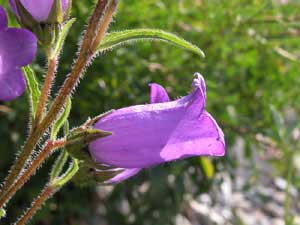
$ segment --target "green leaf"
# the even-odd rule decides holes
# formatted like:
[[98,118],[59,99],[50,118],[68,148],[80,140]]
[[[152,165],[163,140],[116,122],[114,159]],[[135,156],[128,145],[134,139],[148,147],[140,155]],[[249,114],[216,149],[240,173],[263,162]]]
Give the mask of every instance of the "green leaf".
[[63,169],[64,166],[68,159],[69,154],[68,153],[66,150],[63,150],[58,157],[55,162],[52,168],[50,175],[50,179],[51,181],[58,177]]
[[210,179],[214,176],[214,166],[210,159],[206,157],[200,157],[200,162],[203,170],[207,178]]
[[[64,149],[57,158],[53,165],[50,175],[50,180],[52,181],[58,177],[61,173],[68,159],[69,153]],[[66,137],[69,133],[69,123],[67,120],[64,125],[64,134]]]
[[204,53],[201,49],[187,41],[171,33],[166,32],[161,30],[153,29],[134,29],[132,30],[128,30],[117,32],[108,33],[103,39],[97,50],[97,53],[112,49],[120,46],[124,44],[129,43],[136,41],[150,40],[151,41],[164,41],[168,43],[176,45],[193,52],[203,57],[205,57]]
[[72,102],[70,96],[67,100],[67,101],[64,112],[62,113],[60,117],[55,123],[52,128],[51,135],[51,140],[55,140],[59,131],[64,124],[67,120],[69,116],[71,109]]
[[2,207],[0,210],[0,219],[6,217],[6,212]]
[[58,178],[57,178],[52,181],[53,185],[57,188],[59,188],[63,186],[72,179],[74,175],[78,172],[79,168],[79,163],[77,159],[73,158],[72,157],[72,162],[68,170],[63,175]]
[[61,31],[57,41],[56,44],[55,48],[52,55],[53,58],[57,58],[59,55],[63,47],[63,45],[68,34],[73,24],[76,20],[75,18],[72,18],[64,25]]
[[31,107],[31,111],[33,119],[35,117],[40,94],[39,84],[37,80],[34,72],[31,68],[30,66],[27,66],[23,68],[23,71],[25,75],[27,88],[27,91]]

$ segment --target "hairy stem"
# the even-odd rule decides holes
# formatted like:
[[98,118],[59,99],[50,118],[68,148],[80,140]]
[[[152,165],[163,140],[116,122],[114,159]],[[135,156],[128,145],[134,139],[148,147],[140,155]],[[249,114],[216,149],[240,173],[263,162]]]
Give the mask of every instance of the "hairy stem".
[[41,207],[49,198],[53,196],[58,189],[50,183],[48,183],[44,189],[40,194],[34,201],[31,206],[25,213],[25,214],[21,216],[21,218],[14,224],[17,225],[25,225]]
[[102,19],[102,23],[99,29],[96,37],[93,43],[92,48],[92,52],[95,53],[100,43],[105,35],[106,32],[113,18],[114,13],[115,13],[118,2],[117,0],[111,0],[104,15]]
[[79,55],[75,63],[69,76],[65,82],[59,93],[46,116],[36,128],[37,129],[32,130],[28,137],[20,154],[17,158],[4,182],[0,195],[0,199],[4,195],[8,188],[10,188],[14,183],[14,179],[19,175],[35,147],[40,139],[56,118],[63,107],[65,103],[68,96],[69,96],[76,85],[81,75],[89,61],[93,53],[91,51],[91,44],[93,43],[95,35],[98,30],[100,20],[103,14],[107,4],[107,0],[98,0],[93,14],[90,19],[88,27],[83,39],[80,49]]
[[17,180],[0,199],[0,208],[3,208],[5,205],[16,192],[23,186],[36,171],[47,157],[56,150],[63,147],[66,143],[67,142],[63,139],[55,141],[49,141],[42,150],[31,163],[30,165],[24,172]]
[[62,175],[59,177],[57,177],[49,182],[47,184],[44,189],[41,193],[34,201],[31,206],[19,220],[14,224],[18,225],[22,225],[27,223],[32,217],[41,207],[47,200],[51,197],[61,188],[69,182],[78,171],[79,169],[78,160],[74,158],[72,158],[72,162],[69,167],[67,171]]
[[52,85],[55,77],[55,73],[57,65],[57,59],[53,58],[52,58],[48,60],[48,68],[44,83],[39,100],[37,108],[37,110],[33,127],[33,129],[39,124],[42,118],[48,99],[49,93],[50,95]]
[[103,0],[99,0],[96,6],[95,12],[90,20],[93,21],[88,28],[86,34],[86,38],[84,38],[79,54],[78,58],[71,72],[66,80],[63,85],[54,101],[50,108],[48,113],[44,119],[41,123],[41,127],[48,127],[55,119],[57,115],[65,103],[68,96],[70,96],[72,92],[78,83],[82,75],[84,70],[89,63],[94,53],[92,46],[95,40],[95,37],[99,31],[103,30],[105,32],[109,26],[109,22],[99,22],[104,14],[104,19],[107,11],[105,11],[106,6],[108,1]]

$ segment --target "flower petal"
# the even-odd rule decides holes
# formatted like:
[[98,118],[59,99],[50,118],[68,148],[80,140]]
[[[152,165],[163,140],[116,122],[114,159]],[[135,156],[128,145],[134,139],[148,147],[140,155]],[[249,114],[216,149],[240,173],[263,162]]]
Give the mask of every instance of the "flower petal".
[[2,59],[3,64],[1,69],[0,67],[0,71],[4,71],[9,70],[13,67],[21,67],[31,63],[35,56],[37,49],[37,40],[35,36],[29,31],[24,29],[13,28],[9,28],[4,30],[0,30],[0,56]]
[[[96,123],[96,128],[114,132],[111,136],[97,140],[90,144],[90,151],[92,155],[97,162],[124,168],[143,168],[168,161],[178,159],[170,155],[170,159],[163,155],[161,155],[163,150],[170,151],[175,142],[183,146],[182,141],[186,143],[201,139],[203,134],[206,141],[207,145],[212,146],[216,145],[218,147],[214,142],[217,137],[208,138],[207,133],[207,129],[211,129],[212,126],[204,120],[202,115],[204,111],[205,101],[204,89],[203,91],[199,85],[191,94],[176,101],[155,104],[134,106],[118,110]],[[191,155],[191,148],[183,149],[174,148],[174,151],[181,151],[175,156]],[[213,155],[212,148],[205,152],[200,145],[197,151],[198,155]],[[185,138],[181,139],[177,138],[180,132]],[[194,127],[202,130],[195,132]]]
[[25,81],[25,79],[20,69],[14,69],[4,73],[0,73],[0,100],[5,101],[13,100],[23,94],[24,91],[26,86]]
[[167,161],[171,161],[179,159],[187,158],[187,157],[204,155],[211,156],[223,156],[225,153],[225,146],[224,135],[222,131],[212,116],[207,112],[203,112],[200,117],[194,119],[188,118],[184,118],[180,123],[172,134],[168,142],[165,147],[161,150],[160,154],[161,158]]
[[4,9],[0,6],[0,30],[6,28],[8,24],[6,13]]
[[159,103],[166,102],[170,101],[169,97],[165,89],[160,85],[155,83],[151,83],[150,85],[149,83],[150,89],[150,103]]
[[126,169],[122,172],[114,177],[104,182],[104,184],[110,185],[119,183],[124,181],[130,178],[130,177],[134,176],[142,170],[143,169],[136,168],[132,168],[134,169]]
[[[21,2],[26,10],[38,21],[45,21],[48,17],[52,7],[53,3],[54,0],[21,0]],[[19,14],[17,9],[15,0],[9,0],[10,5],[12,10],[15,15],[15,16],[19,18]],[[61,0],[62,8],[64,12],[67,8],[68,4],[68,0]],[[41,7],[41,10],[39,10],[39,7]]]
[[21,2],[24,7],[33,17],[35,19],[38,21],[43,21],[47,20],[48,17],[53,4],[54,0],[21,0]]

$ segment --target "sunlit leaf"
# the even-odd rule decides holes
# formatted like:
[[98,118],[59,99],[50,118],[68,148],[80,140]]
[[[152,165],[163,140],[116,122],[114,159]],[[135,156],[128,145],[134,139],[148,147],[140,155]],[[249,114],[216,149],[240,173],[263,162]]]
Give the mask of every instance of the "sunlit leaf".
[[40,93],[39,84],[37,80],[34,71],[29,67],[31,66],[27,66],[23,68],[23,70],[26,80],[27,87],[27,91],[31,107],[32,118],[34,118],[36,113],[38,103],[40,95]]
[[131,43],[137,41],[163,41],[183,48],[193,52],[205,58],[204,52],[198,47],[187,41],[179,37],[174,34],[166,32],[161,30],[153,29],[134,29],[132,30],[128,30],[117,32],[108,33],[104,38],[98,48],[98,52],[102,52],[108,50],[113,49],[120,46],[124,44]]

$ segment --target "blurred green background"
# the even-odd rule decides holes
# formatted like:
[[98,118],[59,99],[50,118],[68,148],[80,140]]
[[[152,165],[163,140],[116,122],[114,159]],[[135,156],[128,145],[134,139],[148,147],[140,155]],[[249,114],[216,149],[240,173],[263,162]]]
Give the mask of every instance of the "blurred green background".
[[[172,98],[186,95],[190,90],[194,72],[199,71],[206,79],[208,92],[207,109],[217,120],[225,133],[227,148],[226,157],[216,159],[196,158],[175,162],[145,170],[137,176],[121,184],[111,187],[92,187],[80,189],[73,184],[67,185],[46,204],[33,220],[31,224],[71,224],[147,225],[232,224],[251,224],[251,217],[258,220],[252,224],[277,224],[300,224],[299,220],[300,216],[298,199],[300,162],[299,138],[300,84],[300,1],[276,0],[131,0],[122,0],[110,31],[138,28],[157,28],[177,34],[200,47],[207,54],[205,59],[179,48],[167,44],[154,42],[137,43],[114,50],[96,58],[74,95],[73,108],[71,114],[71,126],[81,125],[89,116],[94,116],[110,109],[148,102],[149,96],[148,83],[153,82],[159,83],[166,87]],[[10,103],[0,103],[0,137],[1,141],[0,162],[0,179],[4,178],[26,136],[26,129],[29,116],[27,98],[25,96]],[[60,87],[76,55],[77,44],[93,5],[93,0],[74,1],[72,15],[78,19],[67,40],[60,63],[56,88]],[[29,204],[47,180],[52,157],[8,206],[8,216],[1,224],[11,224]],[[40,53],[34,66],[41,80],[45,66],[45,58]],[[9,9],[7,0],[0,0],[0,4]],[[16,24],[10,11],[11,25]]]

